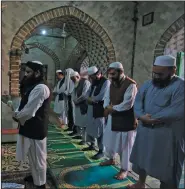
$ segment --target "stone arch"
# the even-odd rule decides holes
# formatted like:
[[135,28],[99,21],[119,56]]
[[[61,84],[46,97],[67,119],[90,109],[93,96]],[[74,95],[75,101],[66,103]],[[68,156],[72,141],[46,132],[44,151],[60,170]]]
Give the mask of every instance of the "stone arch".
[[[30,19],[25,23],[23,25],[17,32],[13,38],[11,45],[10,62],[10,68],[18,71],[20,62],[21,50],[22,45],[24,42],[31,34],[35,29],[43,25],[49,27],[56,27],[60,28],[62,22],[68,23],[66,27],[68,31],[84,48],[87,52],[89,57],[90,63],[103,67],[107,65],[111,62],[116,60],[114,48],[111,40],[107,33],[97,21],[96,21],[87,14],[75,7],[69,6],[61,6],[63,7],[58,7],[41,13],[35,16]],[[18,96],[18,90],[19,86],[16,77],[10,76],[10,94]]]
[[184,27],[182,28],[172,36],[172,37],[167,43],[165,47],[164,54],[167,55],[169,54],[174,56],[176,57],[178,52],[184,52]]
[[40,43],[36,42],[27,44],[25,45],[32,46],[28,48],[30,49],[33,48],[37,48],[44,52],[51,57],[55,65],[55,70],[60,69],[60,61],[57,55],[50,49],[46,46]]
[[185,14],[184,14],[178,18],[163,34],[157,43],[154,51],[154,59],[158,56],[163,55],[164,53],[167,42],[172,38],[174,34],[175,34],[184,27],[185,18]]

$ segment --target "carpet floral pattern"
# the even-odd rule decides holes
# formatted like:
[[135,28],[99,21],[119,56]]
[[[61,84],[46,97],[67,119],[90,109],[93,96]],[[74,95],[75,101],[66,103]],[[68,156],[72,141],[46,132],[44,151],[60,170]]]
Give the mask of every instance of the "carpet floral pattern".
[[[129,184],[136,183],[131,173],[127,178],[122,181],[115,180],[113,177],[118,171],[117,167],[112,166],[108,167],[100,167],[99,164],[100,160],[95,161],[90,158],[97,152],[83,152],[81,149],[88,146],[85,145],[83,146],[78,145],[79,140],[75,140],[71,137],[68,136],[68,132],[65,132],[61,129],[54,125],[50,124],[49,126],[47,146],[48,152],[47,156],[48,168],[47,184],[48,188],[54,188],[55,186],[58,188],[125,188]],[[28,160],[24,163],[20,163],[15,160],[16,144],[2,144],[2,182],[15,182],[26,185],[26,188],[34,188],[33,186],[23,183],[23,178],[30,172],[29,169]],[[179,188],[184,188],[184,170],[181,181]]]
[[[58,189],[59,188],[125,188],[128,184],[132,184],[136,181],[130,176],[122,181],[118,181],[112,177],[118,172],[117,168],[112,166],[108,167],[100,167],[98,163],[102,160],[92,160],[91,158],[97,151],[89,152],[83,152],[81,149],[88,146],[84,145],[78,145],[79,140],[75,140],[68,136],[68,132],[65,132],[61,129],[54,125],[50,124],[49,126],[47,146],[48,152],[47,158],[48,168],[48,172]],[[18,172],[11,178],[6,176],[2,177],[2,182],[12,181],[17,176],[18,180],[22,179],[26,174],[29,170],[28,161],[24,163],[20,163],[15,160],[16,146],[15,144],[3,144],[2,147],[3,151],[2,164],[2,174],[6,175],[6,173],[11,172],[13,173]],[[49,187],[51,184],[51,179],[49,179]]]

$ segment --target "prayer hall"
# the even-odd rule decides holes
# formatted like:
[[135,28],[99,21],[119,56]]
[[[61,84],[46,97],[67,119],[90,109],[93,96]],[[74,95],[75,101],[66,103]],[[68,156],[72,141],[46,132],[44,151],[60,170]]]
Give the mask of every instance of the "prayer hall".
[[53,189],[72,188],[145,188],[176,189],[185,187],[184,174],[185,147],[184,114],[184,31],[185,18],[183,1],[41,1],[7,1],[1,0],[1,131],[1,188],[49,188]]

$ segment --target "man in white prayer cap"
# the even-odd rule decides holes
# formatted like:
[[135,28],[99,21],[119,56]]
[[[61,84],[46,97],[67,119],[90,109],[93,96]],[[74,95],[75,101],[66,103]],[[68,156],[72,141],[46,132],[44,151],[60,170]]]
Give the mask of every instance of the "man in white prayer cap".
[[156,58],[154,64],[152,73],[153,75],[153,79],[145,82],[140,88],[135,100],[134,109],[136,117],[139,119],[140,123],[137,129],[137,133],[130,159],[131,163],[133,163],[133,169],[139,176],[139,181],[135,184],[128,187],[130,188],[144,188],[147,175],[149,175],[161,181],[160,189],[167,189],[178,188],[182,172],[183,164],[185,156],[184,145],[184,84],[184,80],[175,75],[176,69],[176,57],[163,55]]
[[95,139],[97,139],[99,150],[97,154],[92,157],[92,159],[96,159],[96,160],[101,158],[104,156],[103,151],[104,151],[103,140],[103,134],[105,125],[104,110],[103,106],[105,95],[110,85],[110,81],[105,78],[102,74],[100,70],[95,66],[93,66],[88,68],[88,73],[89,77],[92,82],[92,84],[88,92],[87,92],[88,112],[87,111],[88,119],[88,123],[86,128],[87,134],[87,142],[90,142],[91,145],[89,147],[82,149],[84,151],[95,150]]
[[74,82],[75,88],[72,94],[72,98],[74,105],[75,103],[74,119],[75,131],[74,129],[75,134],[78,134],[73,138],[76,139],[82,139],[81,143],[80,141],[79,144],[80,145],[84,145],[86,141],[86,135],[87,117],[87,112],[88,106],[86,102],[86,97],[87,91],[88,91],[91,84],[90,83],[87,79],[83,78],[81,78],[78,72],[73,72],[71,75],[71,80]]
[[58,80],[58,82],[56,86],[53,91],[53,94],[56,95],[54,105],[54,111],[57,115],[59,120],[58,119],[58,123],[61,125],[62,129],[67,123],[67,118],[65,108],[64,93],[66,89],[64,88],[66,87],[64,83],[65,79],[64,76],[64,72],[63,74],[62,70],[57,70],[56,73]]
[[128,171],[130,171],[130,166],[129,159],[132,148],[134,143],[135,135],[135,130],[137,126],[137,121],[134,115],[133,106],[137,92],[136,82],[127,76],[125,76],[123,66],[120,62],[114,62],[109,65],[108,74],[112,82],[111,83],[110,88],[107,92],[105,98],[104,105],[105,111],[105,115],[108,119],[103,138],[103,143],[105,147],[105,153],[110,159],[105,161],[99,164],[103,166],[115,165],[115,160],[116,154],[119,154],[121,167],[119,172],[114,177],[119,180],[123,180],[128,175]]
[[50,91],[44,81],[44,77],[43,64],[38,61],[28,61],[26,64],[25,76],[24,85],[24,92],[21,96],[21,101],[19,107],[15,112],[13,118],[19,122],[19,132],[17,141],[16,158],[17,161],[25,161],[28,154],[31,172],[31,175],[23,179],[28,182],[33,182],[37,188],[46,188],[46,177],[47,161],[46,163],[47,155],[47,148],[46,144],[47,140],[47,134],[49,119],[50,95]]

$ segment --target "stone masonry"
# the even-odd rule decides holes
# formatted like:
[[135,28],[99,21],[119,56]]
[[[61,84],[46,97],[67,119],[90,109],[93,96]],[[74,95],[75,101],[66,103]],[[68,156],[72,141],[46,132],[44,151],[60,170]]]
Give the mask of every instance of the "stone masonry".
[[[134,2],[82,2],[5,2],[7,6],[2,15],[2,35],[3,51],[2,58],[5,63],[3,77],[3,91],[9,88],[8,83],[9,79],[6,74],[9,68],[7,64],[15,65],[19,56],[13,59],[12,57],[8,60],[8,50],[20,50],[23,42],[27,39],[36,28],[43,25],[49,27],[63,26],[58,23],[68,23],[66,29],[84,48],[88,52],[89,63],[97,65],[105,69],[109,63],[116,60],[122,62],[124,66],[126,74],[130,76],[132,54],[133,36],[134,22],[132,21]],[[184,2],[139,2],[138,8],[139,10],[138,19],[139,17],[137,32],[136,46],[134,68],[134,79],[140,84],[151,77],[151,71],[153,60],[158,48],[157,43],[161,44],[161,37],[170,26],[184,14]],[[150,12],[154,12],[154,21],[152,24],[142,27],[142,16]],[[12,87],[12,79],[14,82],[14,86],[18,86],[16,82],[16,75],[10,77],[10,84]],[[11,92],[18,96],[18,90],[13,89]]]

